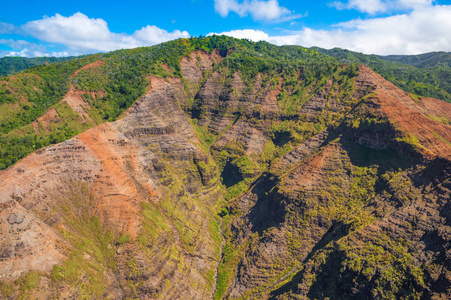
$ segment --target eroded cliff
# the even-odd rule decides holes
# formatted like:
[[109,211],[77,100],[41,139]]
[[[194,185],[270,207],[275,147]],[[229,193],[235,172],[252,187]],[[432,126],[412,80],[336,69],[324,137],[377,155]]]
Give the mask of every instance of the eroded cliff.
[[[154,67],[163,70],[165,76],[148,75],[147,91],[114,122],[104,123],[62,143],[38,150],[0,173],[0,296],[8,298],[137,298],[141,299],[300,298],[446,298],[451,296],[450,243],[451,105],[436,99],[418,97],[403,92],[366,67],[340,64],[328,65],[268,68],[264,65],[255,73],[247,67],[258,62],[258,57],[237,57],[232,50],[194,51],[181,59],[177,71],[162,63]],[[80,69],[88,71],[105,65],[99,62]],[[72,85],[69,94],[84,102]],[[105,96],[96,92],[89,105]]]

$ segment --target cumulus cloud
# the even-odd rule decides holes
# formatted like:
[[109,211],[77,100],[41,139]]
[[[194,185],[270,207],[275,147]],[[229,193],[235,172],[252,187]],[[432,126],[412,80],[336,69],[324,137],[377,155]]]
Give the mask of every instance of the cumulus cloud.
[[331,5],[332,6],[340,10],[347,9],[355,9],[359,11],[371,14],[373,14],[386,11],[387,7],[385,3],[380,0],[350,0],[346,3],[345,3],[338,1],[332,2]]
[[228,32],[216,33],[210,33],[206,36],[219,35],[225,35],[236,38],[243,39],[247,39],[255,42],[262,41],[269,41],[271,40],[270,36],[266,33],[262,31],[258,30],[245,29],[243,30],[233,30]]
[[435,0],[398,0],[393,2],[391,8],[396,10],[396,9],[400,10],[404,9],[405,10],[417,10],[424,9],[424,8],[432,6]]
[[6,45],[14,49],[19,49],[25,47],[30,44],[29,42],[22,40],[4,39],[0,39],[0,44]]
[[256,40],[264,40],[277,45],[299,45],[307,47],[317,46],[329,49],[334,47],[338,47],[365,53],[386,55],[391,54],[415,54],[440,50],[445,51],[451,51],[451,14],[451,6],[433,6],[420,10],[415,10],[408,14],[402,14],[388,17],[363,20],[359,19],[335,25],[331,30],[316,30],[306,27],[299,31],[291,32],[287,35],[271,36],[262,31],[248,30],[239,30],[220,33],[225,35]]
[[186,38],[190,36],[188,32],[176,30],[171,32],[149,25],[140,29],[131,34],[114,33],[109,30],[106,20],[100,19],[90,18],[79,12],[71,16],[67,17],[57,14],[51,17],[45,17],[41,20],[31,21],[21,26],[23,31],[33,37],[46,42],[65,45],[71,53],[76,54],[98,52],[152,45],[174,39],[179,38]]
[[32,49],[26,48],[21,49],[23,50],[17,51],[12,51],[4,50],[0,51],[0,57],[7,56],[31,57],[66,57],[71,55],[68,52],[64,51],[60,52],[52,51],[53,52],[45,51],[43,52]]
[[190,38],[189,32],[185,31],[176,30],[172,32],[168,32],[165,30],[152,25],[148,25],[137,31],[136,30],[132,37],[145,44],[156,44],[161,43],[165,41],[172,40],[179,38]]
[[[4,50],[0,53],[2,57],[3,56],[20,56],[25,57],[50,56],[46,46],[29,42],[24,40],[0,39],[0,44],[6,45],[14,50]],[[61,54],[62,55],[52,55],[55,56],[65,56]],[[19,49],[21,51],[15,51]]]
[[266,0],[268,1],[260,0],[245,0],[241,3],[236,0],[215,0],[215,9],[222,17],[226,17],[230,12],[234,12],[240,16],[240,17],[244,17],[250,15],[253,19],[258,21],[273,22],[277,22],[288,21],[296,19],[302,17],[301,15],[297,15],[292,11],[284,7],[280,6],[277,0]]
[[334,7],[340,10],[347,9],[354,9],[364,13],[372,14],[389,12],[389,11],[412,10],[416,10],[425,8],[431,6],[434,0],[348,0],[347,2],[335,1],[330,3],[330,6]]

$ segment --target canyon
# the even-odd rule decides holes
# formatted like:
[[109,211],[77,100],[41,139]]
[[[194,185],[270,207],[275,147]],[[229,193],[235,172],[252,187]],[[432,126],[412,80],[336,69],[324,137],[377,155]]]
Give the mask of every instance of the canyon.
[[[37,150],[0,173],[0,297],[7,299],[25,298],[36,299],[321,299],[445,299],[451,297],[451,104],[440,100],[406,93],[367,67],[341,63],[327,68],[322,78],[309,79],[302,67],[289,72],[269,70],[249,74],[232,64],[235,49],[206,51],[198,49],[179,59],[180,77],[148,74],[146,91],[114,121],[98,124],[89,115],[89,104],[73,84],[63,99],[91,128],[63,142]],[[50,110],[38,122],[59,122],[54,111]],[[108,67],[102,61],[79,70],[89,71]],[[158,68],[174,75],[173,67],[160,62]],[[106,91],[89,91],[100,102]],[[79,73],[75,72],[70,80],[76,80]]]

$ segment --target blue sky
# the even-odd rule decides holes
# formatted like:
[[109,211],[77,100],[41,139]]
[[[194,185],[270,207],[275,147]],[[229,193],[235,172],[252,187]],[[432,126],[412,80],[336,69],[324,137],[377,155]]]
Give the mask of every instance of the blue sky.
[[316,1],[282,0],[226,0],[144,1],[140,0],[118,1],[84,1],[18,1],[4,0],[0,11],[0,56],[62,56],[104,52],[119,49],[153,45],[175,38],[215,34],[222,34],[254,40],[265,40],[276,45],[293,44],[307,47],[318,46],[328,49],[338,47],[370,54],[415,54],[434,51],[451,51],[451,0],[334,0]]

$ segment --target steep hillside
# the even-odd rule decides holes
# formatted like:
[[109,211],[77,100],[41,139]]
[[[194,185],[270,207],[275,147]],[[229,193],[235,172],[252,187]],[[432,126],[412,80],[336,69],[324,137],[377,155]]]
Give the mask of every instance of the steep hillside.
[[45,146],[63,141],[100,123],[91,119],[86,119],[74,110],[68,97],[73,93],[74,89],[71,83],[71,77],[77,70],[94,61],[97,57],[90,57],[60,64],[56,64],[46,67],[35,68],[27,73],[22,73],[1,79],[0,84],[0,139],[1,143],[0,152],[0,170],[4,169],[35,150]]
[[[214,282],[215,266],[218,259],[220,242],[217,212],[223,193],[218,182],[217,169],[208,152],[202,151],[201,144],[187,117],[179,107],[179,102],[187,99],[181,79],[164,79],[151,77],[149,91],[137,101],[120,121],[101,125],[65,142],[36,152],[1,174],[2,222],[1,258],[1,276],[3,280],[15,279],[26,273],[25,284],[31,277],[36,276],[37,295],[53,296],[100,297],[104,295],[115,298],[144,296],[203,298],[207,298]],[[3,285],[3,295],[18,295],[29,286],[14,292],[14,285]],[[214,60],[210,59],[210,64],[196,71],[206,71],[212,67]],[[210,57],[205,54],[204,63]]]
[[[450,126],[435,122],[426,116],[438,112],[427,104],[431,99],[419,103],[365,67],[361,67],[356,83],[356,90],[367,90],[364,100],[351,111],[340,125],[311,138],[273,163],[269,171],[258,179],[250,190],[230,204],[228,210],[234,215],[226,234],[228,242],[222,266],[227,287],[222,295],[232,298],[275,298],[279,299],[303,297],[315,299],[432,298],[448,298],[450,291],[449,222],[451,135]],[[436,100],[431,100],[447,111],[448,119],[451,106]]]
[[395,55],[387,56],[367,55],[360,53],[342,49],[336,48],[329,50],[313,47],[313,50],[342,59],[346,62],[352,62],[366,65],[400,88],[410,93],[417,95],[437,98],[451,103],[451,77],[450,54],[445,52],[437,52],[418,55]]
[[[40,148],[61,142],[106,121],[114,121],[144,93],[149,82],[148,75],[166,76],[170,74],[180,77],[176,68],[180,59],[194,48],[189,42],[176,41],[169,44],[148,48],[141,48],[91,56],[49,66],[37,67],[16,75],[3,78],[0,82],[0,170],[5,169],[28,154]],[[169,66],[173,71],[168,72],[163,66]]]
[[[175,41],[152,49],[143,48],[117,52],[89,58],[68,75],[69,86],[52,110],[26,126],[51,131],[59,117],[58,105],[67,105],[91,128],[63,142],[36,151],[0,173],[0,298],[145,299],[375,299],[443,299],[451,297],[450,216],[451,168],[451,104],[436,99],[413,96],[401,90],[367,67],[347,64],[301,47],[282,47],[221,37]],[[126,94],[125,77],[137,83]]]
[[5,75],[11,75],[19,72],[23,70],[28,69],[35,66],[48,65],[54,63],[62,62],[75,59],[77,57],[37,57],[33,58],[17,57],[4,57],[0,58],[0,76]]
[[383,60],[411,65],[416,67],[423,68],[440,66],[443,67],[451,67],[451,53],[447,52],[433,52],[429,53],[415,55],[396,55],[380,56]]

